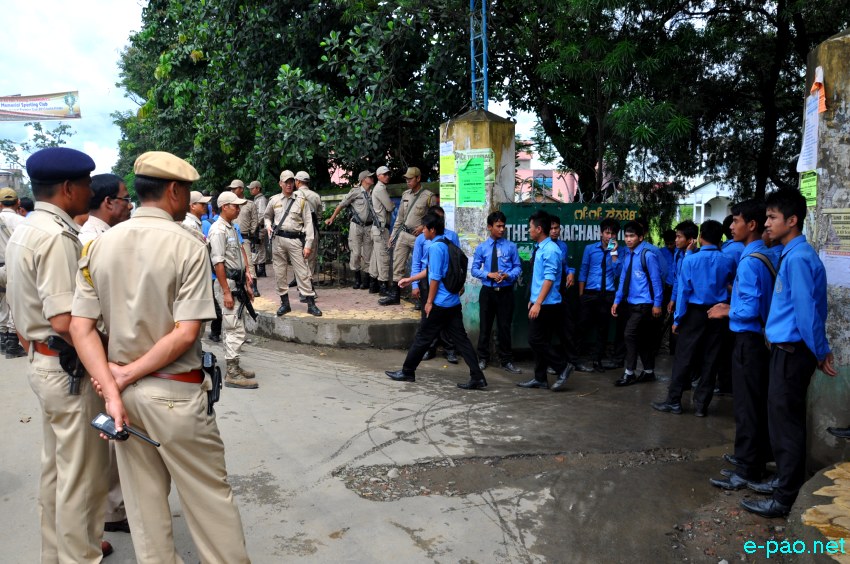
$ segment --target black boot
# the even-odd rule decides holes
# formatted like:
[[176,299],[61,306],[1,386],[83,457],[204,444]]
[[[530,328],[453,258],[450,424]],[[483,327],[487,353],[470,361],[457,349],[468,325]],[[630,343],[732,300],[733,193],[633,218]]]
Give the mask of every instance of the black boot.
[[252,282],[252,287],[253,295],[256,297],[260,297],[261,295],[259,291],[257,285],[257,281],[255,277]]
[[292,311],[290,304],[289,298],[288,294],[286,295],[280,296],[281,304],[280,308],[276,311],[277,316],[281,316],[287,313]]
[[297,287],[297,280],[293,279],[293,281],[289,283],[288,287],[293,288],[293,287]]
[[382,296],[387,296],[389,292],[388,286],[388,282],[384,281],[383,281],[379,283],[379,294]]
[[3,332],[1,333],[0,334],[0,353],[5,353],[7,345],[7,342],[9,338],[9,333]]
[[355,281],[352,287],[352,288],[356,290],[361,288],[362,284],[361,271],[360,272],[359,270],[354,272],[354,279]]
[[20,344],[17,334],[13,332],[5,334],[7,335],[5,354],[6,358],[8,359],[26,356],[26,352]]
[[380,284],[378,280],[374,278],[372,278],[369,287],[369,293],[372,294],[379,293],[380,289]]
[[382,298],[378,301],[379,305],[385,306],[392,305],[396,305],[400,304],[400,290],[397,286],[392,287],[394,288],[389,289],[386,297]]
[[371,285],[372,280],[371,275],[367,272],[363,274],[363,281],[360,289],[369,290]]
[[308,313],[315,316],[322,316],[322,312],[315,304],[315,297],[309,296],[306,299],[308,305],[307,310]]

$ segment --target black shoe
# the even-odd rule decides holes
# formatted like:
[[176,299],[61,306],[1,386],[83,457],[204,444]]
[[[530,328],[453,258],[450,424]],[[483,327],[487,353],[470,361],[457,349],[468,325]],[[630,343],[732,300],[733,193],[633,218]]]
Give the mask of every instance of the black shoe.
[[299,293],[299,302],[302,303],[307,303],[307,296],[303,295],[300,294],[300,291]]
[[531,388],[548,389],[549,387],[548,382],[536,380],[537,379],[532,379],[525,382],[517,383],[516,386],[524,388]]
[[834,436],[839,438],[850,439],[850,427],[841,428],[833,427],[828,427],[827,432]]
[[551,391],[558,392],[566,390],[566,383],[571,374],[575,368],[572,364],[568,363],[564,370],[560,374],[557,380],[551,388]]
[[281,304],[276,313],[277,316],[281,316],[292,311],[290,303],[288,294],[280,297],[281,301]]
[[650,372],[642,371],[635,381],[638,383],[642,383],[655,381],[656,377],[654,371]]
[[425,361],[430,360],[436,357],[436,351],[432,350],[428,350],[422,357],[422,361]]
[[8,339],[9,339],[9,333],[0,333],[0,353],[5,353]]
[[683,412],[681,404],[677,403],[672,403],[665,401],[661,402],[652,402],[651,407],[656,410],[662,412],[674,414],[682,414]]
[[261,295],[258,289],[257,283],[257,279],[253,279],[252,289],[253,295],[256,297],[261,297]]
[[791,507],[781,503],[772,498],[761,500],[752,500],[746,499],[741,501],[741,506],[748,511],[767,518],[784,518],[789,514]]
[[15,333],[7,342],[7,346],[5,352],[5,358],[8,359],[17,358],[27,356],[27,353],[21,345]]
[[751,490],[761,494],[765,494],[769,495],[772,494],[778,485],[778,477],[775,476],[769,480],[762,482],[749,482],[747,486]]
[[220,342],[221,340],[220,334],[212,334],[212,332],[209,336],[209,340],[210,340],[214,342]]
[[601,363],[603,370],[610,370],[624,367],[624,361],[604,360]]
[[412,302],[414,311],[422,311],[423,307],[421,300],[417,298],[418,299],[412,299],[411,302]]
[[381,296],[387,296],[389,292],[388,287],[388,283],[386,282],[380,282],[379,285],[379,291],[378,291]]
[[389,289],[387,295],[383,298],[379,299],[378,304],[382,306],[395,305],[400,304],[400,292],[398,288]]
[[374,294],[379,293],[380,289],[380,284],[378,280],[373,278],[369,286],[369,292],[370,294]]
[[617,387],[623,387],[631,385],[637,383],[637,376],[634,374],[627,374],[623,373],[625,374],[618,380],[613,384]]
[[361,289],[366,290],[370,290],[370,288],[372,284],[372,280],[371,276],[368,272],[364,272],[363,275],[363,280],[361,285]]
[[131,532],[128,520],[126,518],[120,521],[106,522],[104,525],[104,532],[120,532],[129,533]]
[[479,359],[478,364],[479,369],[483,371],[484,370],[487,368],[487,360],[483,359]]
[[448,350],[450,351],[445,351],[445,357],[447,361],[448,362],[452,364],[458,364],[458,358],[455,351],[453,350]]
[[354,285],[353,283],[352,289],[356,290],[361,288],[362,284],[362,275],[360,270],[354,272]]
[[514,374],[521,374],[522,370],[518,368],[511,362],[505,362],[507,363],[502,363],[501,368],[507,372]]
[[743,467],[744,463],[733,455],[727,454],[722,455],[723,460],[732,465],[739,467]]
[[315,304],[315,297],[309,295],[306,299],[307,305],[308,303],[307,312],[311,315],[319,317],[323,315],[321,311]]
[[288,284],[289,289],[290,288],[297,287],[297,280],[293,279],[293,281]]
[[482,390],[487,388],[487,384],[486,379],[471,379],[466,383],[458,383],[457,386],[458,388],[468,390]]
[[702,407],[695,407],[694,414],[697,417],[705,417],[707,416],[707,412],[706,408]]
[[735,491],[748,487],[749,481],[738,474],[732,471],[727,478],[719,480],[717,479],[710,479],[711,484],[722,489],[731,491]]
[[403,369],[396,371],[385,371],[385,374],[392,379],[396,381],[415,382],[415,374],[406,374]]
[[574,365],[574,367],[577,372],[593,372],[596,370],[593,366],[586,363],[578,363]]
[[596,372],[604,372],[605,370],[602,363],[597,361],[593,363],[593,370]]

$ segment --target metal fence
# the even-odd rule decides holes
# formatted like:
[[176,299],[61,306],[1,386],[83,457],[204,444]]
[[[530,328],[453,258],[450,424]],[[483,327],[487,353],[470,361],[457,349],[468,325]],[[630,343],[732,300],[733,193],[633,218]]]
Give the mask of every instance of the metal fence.
[[353,279],[349,268],[350,252],[348,245],[348,233],[341,231],[319,231],[319,245],[318,268],[319,272],[314,275],[314,283],[326,287],[331,287],[349,284]]

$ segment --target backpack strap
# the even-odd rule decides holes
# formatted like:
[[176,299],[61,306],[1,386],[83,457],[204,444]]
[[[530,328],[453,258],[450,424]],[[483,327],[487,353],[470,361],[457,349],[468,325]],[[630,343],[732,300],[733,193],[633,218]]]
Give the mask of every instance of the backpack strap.
[[773,265],[771,260],[767,256],[762,253],[757,252],[753,252],[747,257],[752,257],[757,259],[761,261],[766,267],[770,273],[773,280],[775,282],[777,275],[777,271]]

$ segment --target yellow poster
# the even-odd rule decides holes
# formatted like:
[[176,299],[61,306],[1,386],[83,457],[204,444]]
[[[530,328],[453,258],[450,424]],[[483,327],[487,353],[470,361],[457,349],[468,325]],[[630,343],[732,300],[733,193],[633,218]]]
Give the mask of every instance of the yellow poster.
[[72,91],[40,95],[0,97],[0,121],[34,121],[80,119],[81,116],[78,91]]

